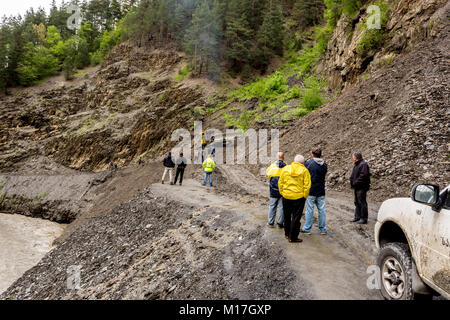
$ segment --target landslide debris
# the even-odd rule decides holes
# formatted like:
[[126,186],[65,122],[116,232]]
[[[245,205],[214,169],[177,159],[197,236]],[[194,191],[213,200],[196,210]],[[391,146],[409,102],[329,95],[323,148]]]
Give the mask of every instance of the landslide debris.
[[[263,299],[295,299],[313,297],[308,290],[299,290],[295,273],[287,267],[287,258],[263,238],[264,228],[245,228],[246,223],[238,212],[209,207],[187,206],[163,197],[157,197],[148,189],[134,199],[81,226],[55,249],[45,256],[39,264],[29,270],[6,291],[1,295],[0,299]],[[81,290],[71,290],[67,288],[68,268],[73,265],[81,266]]]

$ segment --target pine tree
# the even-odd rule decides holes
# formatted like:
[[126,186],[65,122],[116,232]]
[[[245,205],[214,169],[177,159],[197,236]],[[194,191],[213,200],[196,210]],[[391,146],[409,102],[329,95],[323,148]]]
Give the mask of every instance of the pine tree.
[[6,25],[2,25],[0,29],[0,90],[7,93],[8,80],[9,80],[8,74],[9,44],[9,29]]
[[49,17],[48,18],[48,24],[51,25],[58,26],[58,14],[59,14],[57,5],[56,4],[56,0],[52,0]]
[[83,68],[89,66],[90,62],[89,49],[87,41],[84,39],[79,38],[78,40],[78,44],[77,53],[75,59],[75,64],[76,68]]
[[73,79],[73,77],[76,71],[76,65],[74,56],[70,55],[68,55],[64,60],[62,69],[65,80],[69,80]]
[[219,40],[221,36],[220,19],[217,10],[211,10],[207,1],[205,0],[194,12],[190,26],[186,32],[184,39],[184,47],[188,55],[195,74],[200,74],[204,72],[208,72],[217,65],[217,63],[219,52]]
[[269,0],[268,6],[265,14],[263,23],[258,32],[257,39],[257,53],[255,59],[257,66],[262,68],[263,73],[264,72],[271,59],[275,54],[282,55],[283,51],[284,30],[282,13],[280,4],[278,0]]
[[226,29],[225,33],[226,47],[226,57],[231,60],[233,69],[240,71],[243,65],[249,63],[251,59],[251,52],[253,31],[250,27],[245,11],[241,5],[239,0],[230,0],[228,13],[226,19]]
[[323,0],[297,0],[294,5],[293,10],[293,17],[296,22],[302,27],[306,27],[315,25],[319,23],[323,16],[324,8],[325,8]]
[[122,14],[124,16],[134,9],[136,6],[137,0],[121,0],[121,4]]
[[118,0],[112,0],[110,4],[110,11],[112,20],[112,24],[114,24],[118,22],[123,17],[122,13],[121,6]]

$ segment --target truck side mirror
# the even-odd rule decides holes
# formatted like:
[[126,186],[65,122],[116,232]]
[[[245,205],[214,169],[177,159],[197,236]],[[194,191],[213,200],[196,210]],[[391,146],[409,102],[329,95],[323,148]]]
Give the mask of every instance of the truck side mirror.
[[439,200],[439,186],[427,184],[418,184],[413,187],[411,195],[412,200],[420,203],[432,205],[436,205]]

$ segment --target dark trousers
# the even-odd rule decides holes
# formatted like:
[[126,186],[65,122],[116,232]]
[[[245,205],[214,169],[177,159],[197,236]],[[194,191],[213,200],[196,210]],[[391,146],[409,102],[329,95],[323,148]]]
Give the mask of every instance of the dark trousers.
[[182,168],[178,167],[176,171],[176,175],[175,177],[174,184],[176,184],[179,176],[180,176],[180,184],[182,184],[184,172],[185,168]]
[[290,200],[283,198],[282,199],[284,215],[284,228],[285,234],[289,239],[293,240],[297,240],[300,232],[300,228],[301,224],[300,222],[306,199],[302,198],[295,200]]
[[367,191],[368,190],[360,189],[355,189],[354,192],[355,215],[355,219],[367,221],[368,219],[368,207],[366,199]]

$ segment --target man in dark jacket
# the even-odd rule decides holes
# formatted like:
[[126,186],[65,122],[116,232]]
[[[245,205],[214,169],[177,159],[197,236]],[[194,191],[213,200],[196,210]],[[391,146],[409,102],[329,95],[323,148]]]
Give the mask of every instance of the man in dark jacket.
[[368,207],[366,199],[367,192],[370,188],[370,172],[368,164],[363,159],[362,154],[358,152],[353,154],[354,167],[350,179],[350,183],[351,187],[354,191],[355,214],[354,219],[350,222],[357,222],[360,224],[367,224],[368,216]]
[[165,169],[164,173],[162,177],[162,184],[164,184],[165,177],[167,173],[169,171],[170,185],[173,185],[173,169],[175,166],[175,164],[172,158],[171,153],[170,151],[167,156],[164,158],[163,163]]
[[279,152],[277,157],[277,161],[272,164],[266,171],[267,176],[270,178],[270,197],[268,219],[268,226],[273,228],[277,209],[278,206],[279,210],[279,214],[277,224],[279,228],[283,228],[284,220],[283,207],[282,200],[281,202],[282,197],[279,191],[278,187],[278,183],[281,169],[285,167],[286,163],[284,161],[284,152]]
[[319,230],[322,235],[326,235],[327,231],[326,226],[325,194],[325,178],[327,171],[327,165],[322,158],[322,150],[319,148],[315,148],[312,153],[312,159],[307,161],[305,165],[311,176],[311,188],[308,196],[306,200],[306,204],[305,223],[301,231],[302,233],[311,234],[311,228],[313,223],[314,211],[314,206],[317,206],[318,210],[318,224]]
[[179,157],[176,161],[177,168],[176,173],[174,184],[176,184],[179,176],[180,177],[180,181],[179,184],[181,187],[182,183],[185,169],[187,165],[187,159],[183,156],[183,152],[180,152]]

